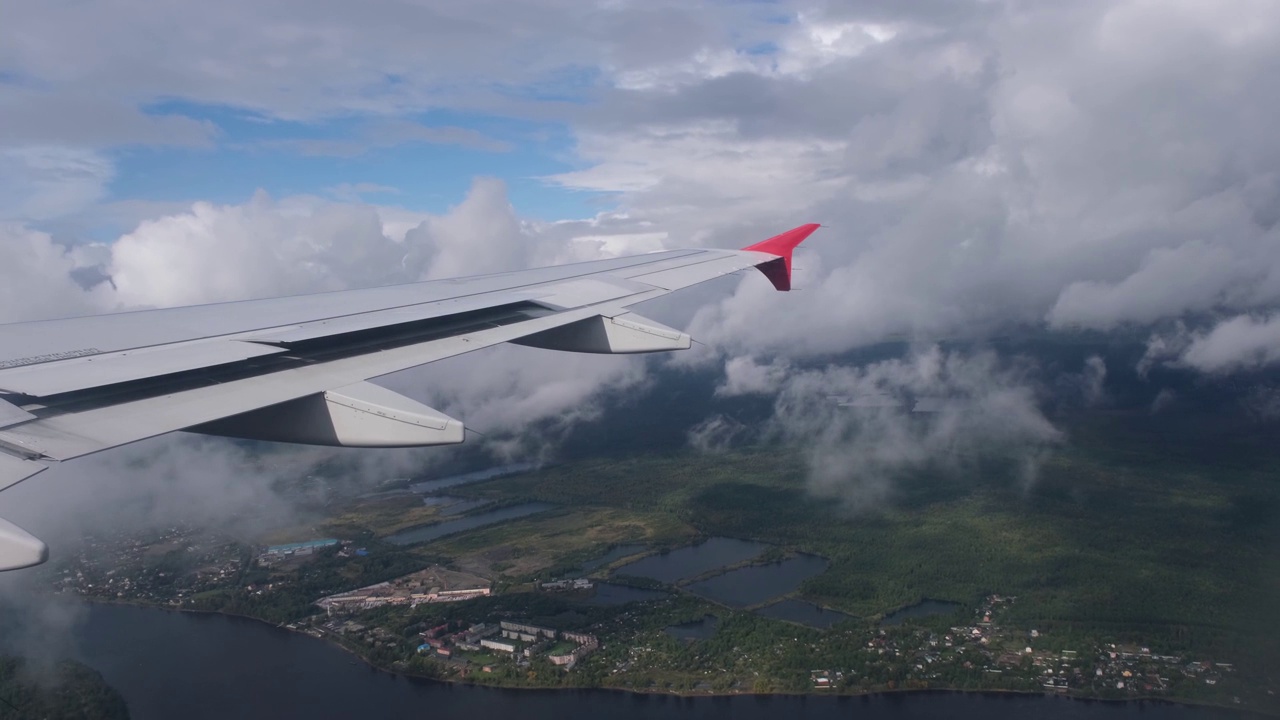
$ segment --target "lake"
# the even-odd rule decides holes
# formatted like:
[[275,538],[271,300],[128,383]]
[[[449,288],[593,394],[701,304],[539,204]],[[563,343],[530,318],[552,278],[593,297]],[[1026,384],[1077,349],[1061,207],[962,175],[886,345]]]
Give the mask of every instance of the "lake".
[[756,613],[766,617],[788,621],[819,629],[826,629],[837,623],[854,617],[838,611],[823,608],[812,603],[794,599],[787,599],[766,606],[757,610]]
[[1242,720],[1241,714],[1154,703],[1107,703],[1074,701],[1044,696],[985,695],[943,692],[880,695],[863,697],[784,696],[693,698],[600,691],[511,691],[421,681],[376,671],[327,642],[250,620],[113,605],[89,605],[72,627],[75,657],[98,670],[122,693],[135,720],[238,718],[244,720],[321,720],[362,717],[430,718],[434,719],[516,717],[526,720],[562,720],[567,717],[606,717],[612,720],[670,719],[677,720],[763,720],[784,717],[790,720],[900,720],[947,717],[963,720],[1093,720]]
[[828,560],[814,555],[800,554],[778,562],[743,567],[685,586],[688,591],[702,597],[734,607],[749,607],[794,591],[806,580],[824,572],[830,565]]
[[546,511],[556,507],[550,503],[534,502],[501,508],[444,522],[413,527],[395,533],[384,538],[386,542],[398,545],[407,545],[431,541],[448,535]]
[[715,569],[747,561],[761,555],[769,546],[763,543],[720,537],[713,537],[700,544],[645,557],[616,569],[615,574],[643,577],[669,583],[696,577]]
[[881,621],[881,625],[888,626],[901,625],[906,619],[919,618],[940,615],[950,615],[962,607],[961,603],[925,599],[919,603],[898,610],[885,616]]

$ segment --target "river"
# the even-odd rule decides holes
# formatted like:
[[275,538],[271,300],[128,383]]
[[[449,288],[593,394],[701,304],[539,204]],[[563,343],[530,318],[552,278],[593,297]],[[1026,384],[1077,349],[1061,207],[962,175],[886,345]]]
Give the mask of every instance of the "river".
[[1093,719],[1120,720],[1196,720],[1246,717],[1240,714],[1155,703],[1115,704],[1066,700],[1052,697],[949,693],[897,694],[850,698],[811,696],[688,698],[603,691],[505,691],[416,680],[375,671],[330,643],[253,621],[214,615],[185,614],[138,607],[91,604],[76,630],[78,659],[98,669],[123,695],[135,720],[236,718],[284,720],[371,717],[422,718],[464,718],[519,717],[523,720],[562,720],[567,717],[608,717],[612,720],[663,718],[686,720],[787,718],[791,720],[850,718],[877,720],[944,717],[980,720],[1012,720],[1035,716],[1040,720]]

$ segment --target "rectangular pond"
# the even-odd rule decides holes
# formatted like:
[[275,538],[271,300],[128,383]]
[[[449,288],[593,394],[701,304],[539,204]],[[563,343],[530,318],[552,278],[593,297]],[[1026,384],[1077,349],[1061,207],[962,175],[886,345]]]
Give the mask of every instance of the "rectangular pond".
[[431,541],[448,535],[531,515],[553,509],[554,505],[541,502],[534,502],[511,506],[435,524],[412,527],[389,536],[383,540],[398,545],[408,545]]
[[668,583],[696,577],[718,568],[734,565],[759,556],[770,546],[762,543],[722,537],[713,537],[700,544],[645,557],[616,569],[615,574],[648,578]]
[[650,600],[654,600],[669,597],[668,593],[656,590],[638,588],[607,582],[596,582],[592,595],[584,603],[591,605],[611,606]]
[[442,495],[429,495],[422,498],[423,504],[427,506],[438,507],[441,515],[460,515],[490,503],[486,500],[472,500],[454,496]]
[[812,555],[800,554],[778,562],[743,567],[688,585],[686,589],[695,594],[734,607],[745,607],[752,606],[795,591],[803,582],[824,572],[831,564],[824,558]]
[[422,494],[428,494],[450,487],[492,479],[499,477],[527,472],[536,469],[537,465],[533,463],[518,463],[432,480],[413,483],[408,487],[411,492]]
[[622,544],[614,547],[602,556],[584,562],[580,565],[580,569],[586,573],[627,557],[638,554],[646,549],[647,546],[640,544]]

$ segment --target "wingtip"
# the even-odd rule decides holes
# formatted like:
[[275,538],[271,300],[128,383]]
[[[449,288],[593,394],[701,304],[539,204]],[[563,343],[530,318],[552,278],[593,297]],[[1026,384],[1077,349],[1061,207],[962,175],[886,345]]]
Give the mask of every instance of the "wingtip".
[[767,253],[778,257],[757,266],[779,292],[791,290],[792,256],[793,249],[806,239],[822,225],[815,223],[808,223],[744,248],[742,250]]
[[743,248],[742,250],[764,252],[785,257],[797,246],[806,239],[822,225],[815,223],[809,223],[797,227],[767,239]]

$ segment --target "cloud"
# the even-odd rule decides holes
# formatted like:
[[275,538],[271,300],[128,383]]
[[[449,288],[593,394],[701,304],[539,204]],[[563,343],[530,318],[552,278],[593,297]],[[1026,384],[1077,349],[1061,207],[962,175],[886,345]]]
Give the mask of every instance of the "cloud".
[[[1031,483],[1046,453],[1065,438],[1038,408],[1036,385],[1029,366],[1015,360],[1001,360],[991,353],[945,352],[935,345],[911,351],[906,356],[860,366],[834,365],[819,369],[790,371],[781,382],[770,425],[773,435],[800,448],[808,465],[809,489],[820,497],[836,498],[855,510],[875,506],[890,498],[897,484],[909,473],[923,470],[945,474],[972,467],[981,457],[994,456],[1010,461],[1022,483]],[[892,398],[896,403],[881,402],[866,406],[836,400],[840,398]],[[930,398],[930,412],[908,412],[918,398]]]
[[213,123],[173,113],[150,113],[130,104],[128,99],[105,97],[99,94],[71,94],[47,88],[37,89],[0,82],[0,110],[6,121],[0,128],[0,147],[67,146],[86,148],[121,145],[209,147],[217,137],[217,128]]
[[1258,317],[1242,315],[1218,323],[1209,332],[1195,336],[1181,354],[1180,359],[1181,364],[1206,372],[1223,373],[1239,369],[1254,369],[1280,362],[1280,316]]
[[[1256,312],[1280,301],[1280,145],[1262,122],[1280,103],[1280,94],[1264,81],[1280,64],[1280,12],[1265,3],[1241,2],[1209,11],[1193,3],[1120,2],[1061,6],[956,3],[933,14],[872,4],[814,10],[777,32],[774,49],[739,58],[733,67],[692,67],[660,82],[622,83],[578,123],[578,150],[587,166],[553,178],[566,186],[612,191],[629,218],[658,221],[674,238],[734,248],[806,220],[824,223],[799,260],[798,294],[779,298],[758,278],[748,278],[733,296],[703,310],[693,327],[698,337],[738,355],[773,353],[793,358],[832,353],[894,337],[979,336],[1021,324],[1111,330],[1211,312]],[[844,27],[855,38],[868,25],[892,29],[846,51],[828,53],[818,40]],[[786,40],[809,50],[814,62],[790,64]]]
[[1106,330],[1125,322],[1145,324],[1173,315],[1206,311],[1231,300],[1230,295],[1237,291],[1236,280],[1253,275],[1259,270],[1266,271],[1267,266],[1250,265],[1250,258],[1242,257],[1225,247],[1216,247],[1195,241],[1175,248],[1156,248],[1147,255],[1134,273],[1118,282],[1078,281],[1066,287],[1048,314],[1051,326],[1080,326]]
[[1280,362],[1280,316],[1243,314],[1217,321],[1207,328],[1192,330],[1180,321],[1168,329],[1152,333],[1147,341],[1146,350],[1136,367],[1143,377],[1156,365],[1190,368],[1201,372],[1221,375],[1239,371],[1257,370]]
[[[34,99],[0,161],[3,215],[48,220],[100,203],[116,170],[106,144],[198,145],[218,136],[205,124],[147,111],[166,99],[231,110],[264,120],[354,119],[356,138],[301,148],[339,157],[402,142],[450,143],[500,151],[501,143],[453,121],[459,111],[558,123],[574,138],[562,171],[542,179],[560,189],[608,193],[615,205],[592,218],[545,223],[518,216],[501,181],[481,178],[457,207],[437,215],[358,203],[367,186],[339,187],[339,199],[256,196],[246,203],[133,209],[147,218],[111,243],[73,247],[23,225],[3,230],[17,251],[0,273],[8,319],[275,295],[480,273],[677,246],[741,247],[804,221],[826,225],[796,254],[796,293],[778,294],[757,274],[685,294],[666,311],[693,312],[691,332],[717,350],[689,354],[704,361],[727,357],[720,396],[778,393],[774,431],[807,445],[815,490],[857,504],[890,494],[898,474],[935,463],[961,463],[980,447],[1009,448],[1027,474],[1061,437],[1036,406],[1036,383],[1016,362],[931,348],[937,336],[981,337],[1021,326],[1110,330],[1183,325],[1181,330],[1153,333],[1145,368],[1163,361],[1214,374],[1274,363],[1275,309],[1280,293],[1280,143],[1272,126],[1280,104],[1280,5],[1254,0],[1090,3],[888,2],[674,3],[479,2],[363,5],[289,0],[194,4],[163,0],[141,14],[106,4],[31,3],[14,10],[0,27],[6,98]],[[596,417],[599,393],[644,386],[644,361],[573,357],[511,347],[388,380],[501,436],[503,451],[540,453],[564,423]],[[811,369],[816,360],[896,337],[925,347],[906,359],[858,368]],[[940,399],[928,415],[886,407],[840,407],[830,396]],[[1086,399],[1100,400],[1107,367],[1093,362],[1069,378]],[[732,422],[712,417],[690,439],[712,449],[736,438]],[[78,269],[99,265],[112,280],[87,290],[74,282]],[[442,109],[448,124],[425,126],[413,119]],[[102,129],[92,128],[91,107],[104,109]],[[524,444],[519,432],[547,428]],[[30,39],[57,36],[59,48]],[[726,286],[730,296],[702,302]]]
[[687,434],[688,444],[697,451],[704,453],[721,453],[751,437],[752,433],[750,428],[739,421],[722,414],[714,414],[691,428]]
[[535,255],[535,248],[507,198],[505,183],[491,179],[476,180],[466,199],[444,216],[430,218],[406,235],[405,243],[425,249],[430,258],[420,276],[424,279],[436,279],[519,269],[531,266]]
[[357,130],[353,139],[294,139],[267,141],[263,146],[293,150],[305,156],[351,158],[379,148],[390,148],[408,144],[421,143],[443,145],[454,145],[472,149],[493,152],[504,152],[513,149],[512,143],[492,138],[474,129],[454,126],[428,126],[405,120],[380,120],[364,124]]
[[[422,217],[401,233],[390,226],[412,221],[400,212],[303,196],[275,199],[261,192],[242,205],[193,204],[188,210],[151,219],[111,243],[69,248],[21,225],[0,225],[0,240],[11,252],[0,272],[0,320],[18,320],[340,289],[521,268],[568,253],[587,259],[601,255],[613,235],[593,223],[535,224],[518,219],[508,201],[504,182],[479,178],[464,201],[444,214]],[[281,446],[251,447],[225,439],[175,434],[64,464],[4,494],[4,513],[53,544],[99,527],[143,527],[177,521],[224,526],[233,519],[279,524],[296,511],[297,498],[280,493],[276,481],[311,474],[317,466],[345,467],[349,476],[368,482],[416,473],[451,457],[446,448],[415,451],[371,451]],[[572,425],[600,416],[602,394],[641,387],[647,376],[642,358],[564,354],[519,347],[499,347],[382,378],[378,382],[430,404],[482,431],[481,450],[501,459],[548,457]],[[103,272],[107,280],[93,284],[76,282],[87,271]],[[594,239],[581,245],[566,240],[579,231]]]
[[328,194],[340,202],[360,202],[366,194],[400,194],[400,189],[391,186],[365,182],[357,183],[342,183],[327,189]]
[[100,153],[79,148],[53,145],[32,145],[14,148],[0,148],[0,221],[38,221],[75,213],[101,200],[106,195],[106,187],[114,175],[114,167],[111,161]]
[[762,364],[752,357],[736,357],[726,360],[724,368],[724,380],[716,389],[716,395],[729,397],[750,394],[772,394],[777,392],[789,373],[789,367],[784,363]]
[[[764,25],[775,13],[730,4],[693,7],[683,3],[604,3],[585,9],[580,3],[549,0],[516,3],[488,0],[463,5],[436,1],[413,4],[378,2],[357,8],[343,3],[278,0],[263,3],[240,0],[196,7],[171,0],[159,0],[144,15],[110,3],[89,8],[61,1],[14,11],[0,32],[5,64],[16,76],[58,85],[66,93],[98,92],[134,98],[181,98],[202,103],[247,108],[272,117],[303,119],[356,113],[387,114],[442,106],[536,104],[538,95],[581,92],[580,75],[602,62],[632,68],[668,63],[710,42],[724,42],[741,24]],[[30,39],[58,34],[65,39],[56,51]]]
[[[1027,4],[786,1],[774,4],[604,3],[589,8],[562,2],[342,6],[236,2],[205,6],[160,2],[143,17],[53,2],[24,7],[0,33],[13,93],[43,93],[76,103],[109,96],[145,109],[162,99],[233,109],[264,120],[354,118],[355,139],[304,141],[309,152],[343,155],[401,142],[455,143],[499,151],[502,143],[456,121],[459,112],[560,124],[575,140],[564,170],[543,179],[560,188],[608,194],[616,207],[591,220],[597,235],[662,238],[662,244],[736,247],[807,220],[826,224],[800,257],[799,293],[780,300],[756,277],[697,319],[703,340],[731,347],[736,355],[835,353],[890,337],[978,336],[1021,324],[1108,330],[1194,316],[1269,312],[1280,296],[1280,144],[1269,126],[1280,101],[1273,77],[1280,63],[1280,12],[1273,3],[1232,0],[1210,7],[1196,2]],[[557,252],[512,241],[483,264],[457,239],[407,248],[408,264],[440,274],[477,265],[512,266],[591,253],[580,225],[536,230],[562,242]],[[55,132],[68,143],[117,142],[151,131],[157,142],[199,142],[205,131],[176,116],[150,131],[123,110],[111,141],[82,138],[79,124]],[[63,54],[24,39],[76,25],[96,32],[69,37]],[[493,237],[516,238],[530,228],[494,202]],[[433,219],[421,233],[452,237],[443,221]],[[446,123],[424,126],[418,118],[442,110]],[[236,40],[212,44],[211,27]],[[164,38],[158,43],[128,42],[139,35]]]
[[113,243],[107,271],[116,287],[115,296],[121,307],[171,306],[340,289],[347,287],[382,284],[398,277],[403,250],[384,235],[377,213],[369,206],[329,204],[303,197],[276,201],[261,192],[243,206],[220,206],[202,202],[194,204],[188,212],[147,221]]
[[415,214],[401,226],[399,213],[360,203],[327,201],[317,197],[297,196],[276,199],[261,191],[243,205],[226,205],[198,202],[185,211],[148,220],[110,244],[105,270],[116,287],[111,297],[117,308],[160,307],[326,291],[512,270],[553,262],[564,250],[563,235],[519,219],[508,201],[505,182],[490,178],[478,178],[463,201],[441,215]]
[[5,262],[0,263],[0,322],[11,322],[43,317],[48,318],[90,314],[101,306],[101,291],[86,291],[74,279],[73,272],[80,266],[73,252],[54,242],[48,234],[31,230],[21,225],[0,223],[0,246],[5,249]]

